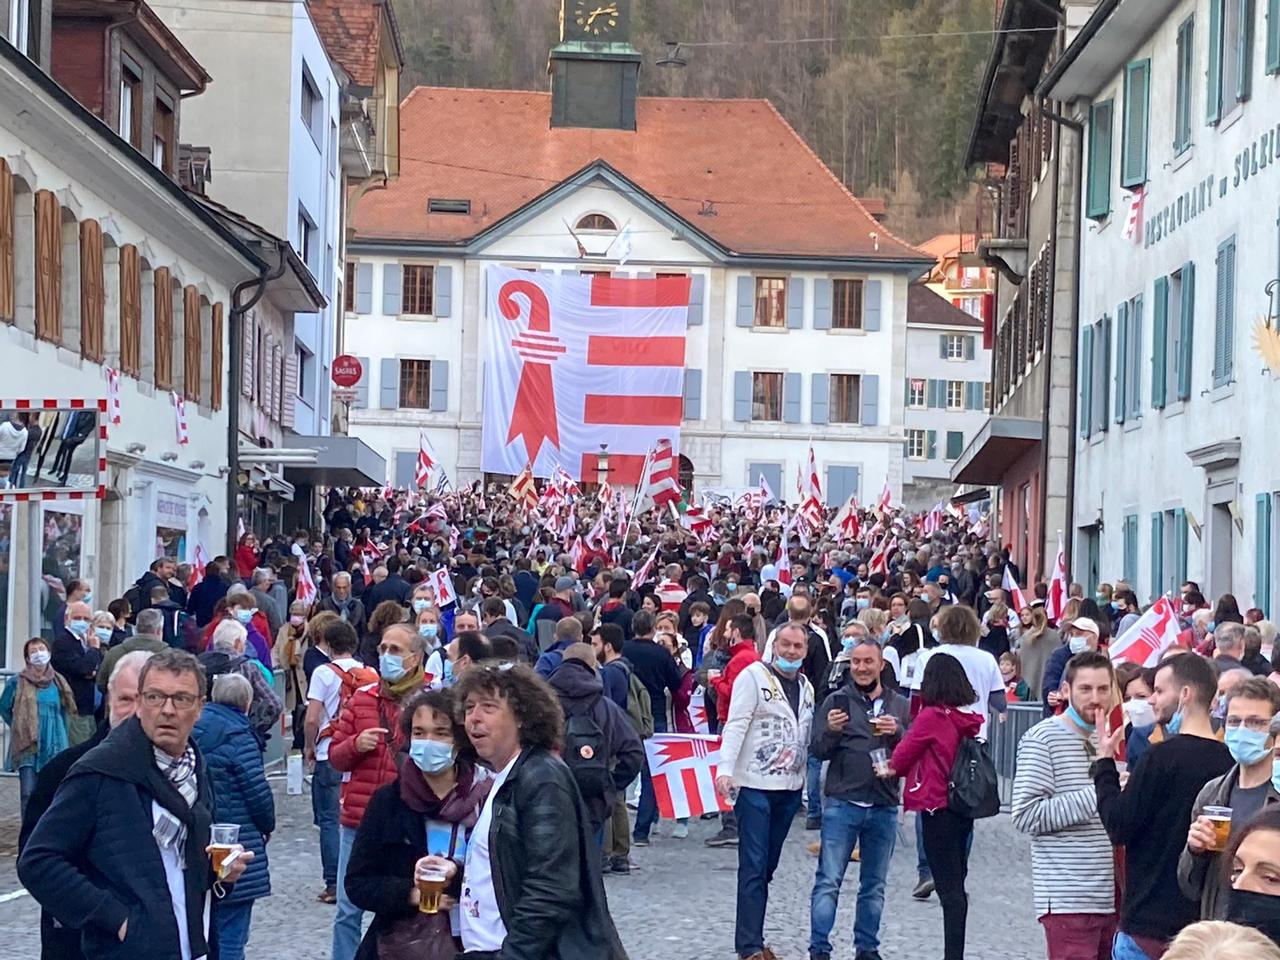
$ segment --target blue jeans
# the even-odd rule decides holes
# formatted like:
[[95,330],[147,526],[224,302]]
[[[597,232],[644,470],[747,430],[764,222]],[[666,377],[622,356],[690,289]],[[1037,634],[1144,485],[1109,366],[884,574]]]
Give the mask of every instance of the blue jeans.
[[244,960],[246,945],[250,930],[253,901],[230,905],[224,905],[215,899],[212,909],[212,922],[215,927],[220,960]]
[[[647,762],[641,765],[641,790],[633,832],[633,840],[647,840],[652,828],[659,818],[652,780]],[[654,720],[655,733],[667,733],[665,716],[660,717],[655,713]]]
[[352,905],[346,896],[344,879],[357,829],[345,826],[339,826],[339,845],[337,887],[337,912],[335,917],[333,931],[332,960],[354,960],[362,935],[363,911]]
[[36,786],[38,775],[33,762],[28,762],[17,769],[20,793],[20,813],[25,814],[27,803]]
[[810,954],[830,954],[834,953],[829,937],[835,921],[839,893],[854,847],[861,847],[859,886],[853,934],[853,952],[877,950],[887,874],[896,839],[896,807],[862,807],[851,802],[829,797],[826,801],[821,836],[821,846],[815,882],[811,897],[811,917]]
[[801,791],[764,790],[742,787],[735,806],[739,829],[738,864],[735,938],[735,948],[739,958],[746,958],[762,951],[764,947],[764,922],[768,897],[768,886],[777,867],[785,840],[802,801]]
[[917,856],[917,868],[918,880],[922,882],[932,880],[932,875],[925,851],[923,836],[923,819],[921,813],[916,813],[914,817],[915,825],[915,836]]
[[1112,960],[1151,960],[1147,953],[1128,935],[1121,931],[1117,931],[1112,948]]
[[806,811],[806,817],[821,819],[823,812],[822,783],[822,771],[823,761],[810,754],[807,759],[806,772],[806,794],[807,798]]
[[339,827],[341,774],[326,761],[319,761],[315,764],[311,785],[311,796],[314,824],[319,828],[322,871],[324,885],[329,888],[335,887],[338,873],[339,847]]

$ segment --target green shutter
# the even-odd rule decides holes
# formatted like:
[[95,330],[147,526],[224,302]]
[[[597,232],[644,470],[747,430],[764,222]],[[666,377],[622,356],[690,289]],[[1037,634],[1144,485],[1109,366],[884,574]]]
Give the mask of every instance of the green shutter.
[[1235,238],[1233,237],[1219,245],[1216,261],[1217,269],[1215,296],[1214,361],[1213,372],[1213,385],[1217,387],[1229,383],[1233,377],[1235,306]]
[[1191,144],[1192,109],[1192,96],[1194,69],[1195,32],[1194,27],[1194,16],[1188,18],[1180,25],[1177,36],[1177,69],[1175,93],[1175,133],[1173,146],[1176,153],[1180,153]]
[[1163,556],[1164,536],[1164,512],[1156,512],[1151,515],[1151,582],[1150,597],[1154,599],[1159,597],[1163,594],[1165,586],[1164,581]]
[[1247,100],[1251,94],[1253,31],[1253,7],[1252,0],[1238,0],[1239,29],[1238,34],[1236,90],[1239,101]]
[[1132,585],[1136,583],[1138,555],[1138,515],[1129,515],[1124,518],[1123,541],[1124,554],[1123,559],[1123,572],[1125,580]]
[[1104,218],[1110,213],[1110,193],[1113,115],[1113,101],[1109,100],[1090,106],[1089,133],[1088,176],[1086,203],[1086,215],[1091,218]]
[[1193,262],[1187,262],[1181,270],[1181,293],[1177,382],[1177,399],[1184,400],[1190,399],[1193,350],[1195,288],[1195,267]]
[[1116,326],[1116,362],[1114,375],[1115,381],[1115,393],[1114,416],[1116,423],[1121,424],[1125,422],[1127,410],[1127,383],[1130,315],[1129,304],[1123,302],[1117,307]]
[[946,435],[946,460],[958,460],[963,450],[964,435],[962,431],[948,431]]
[[[1121,185],[1129,188],[1142,185],[1146,181],[1149,111],[1150,59],[1145,59],[1128,64],[1125,71],[1124,92],[1124,111],[1122,141]],[[1245,4],[1249,0],[1238,0]]]
[[1267,7],[1266,64],[1265,69],[1268,74],[1280,73],[1280,0],[1268,0]]
[[1098,363],[1100,370],[1099,381],[1101,388],[1101,396],[1094,401],[1099,403],[1098,429],[1105,432],[1109,426],[1109,420],[1111,379],[1108,375],[1112,360],[1112,335],[1113,321],[1111,317],[1105,315],[1099,323],[1099,354]]
[[1209,27],[1206,106],[1207,122],[1212,125],[1220,120],[1222,112],[1222,42],[1223,4],[1231,0],[1209,0]]
[[1144,298],[1140,293],[1131,302],[1127,335],[1127,402],[1129,419],[1138,420],[1141,416],[1141,370],[1140,353],[1142,346],[1142,321]]
[[1271,497],[1268,492],[1256,495],[1255,566],[1255,580],[1254,597],[1255,605],[1263,611],[1265,617],[1270,617],[1271,577]]
[[1093,356],[1093,326],[1086,326],[1083,331],[1083,340],[1080,356],[1079,391],[1079,402],[1077,414],[1078,424],[1081,436],[1088,439],[1092,432]]
[[1175,587],[1178,587],[1188,579],[1188,548],[1189,530],[1185,509],[1179,508],[1173,511],[1173,519],[1174,555],[1173,559]]
[[1151,400],[1153,409],[1162,409],[1166,403],[1167,339],[1169,281],[1167,277],[1158,277],[1155,281],[1153,303],[1153,342]]

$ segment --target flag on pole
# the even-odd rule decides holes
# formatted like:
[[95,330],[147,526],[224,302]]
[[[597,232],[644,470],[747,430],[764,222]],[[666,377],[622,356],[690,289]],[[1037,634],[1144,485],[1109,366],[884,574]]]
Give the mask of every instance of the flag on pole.
[[776,502],[777,498],[770,486],[765,476],[762,472],[759,476],[759,485],[762,505],[766,505],[772,502]]
[[237,517],[237,541],[243,538],[246,532],[244,522],[242,517]]
[[298,576],[295,588],[295,600],[310,605],[315,601],[318,592],[309,567],[305,554],[298,554]]
[[450,481],[445,470],[441,468],[435,489],[436,496],[443,496],[451,485]]
[[447,567],[441,567],[432,573],[428,574],[427,579],[434,589],[436,597],[436,605],[441,608],[457,602],[457,597],[452,577]]
[[422,489],[428,485],[431,471],[436,464],[435,459],[431,456],[430,443],[425,430],[420,430],[419,448],[415,471],[415,480],[417,488]]
[[368,562],[367,552],[362,551],[360,556],[361,570],[365,586],[368,586],[372,581],[372,577]]
[[647,486],[647,496],[660,510],[669,504],[673,505],[680,500],[680,489],[678,477],[678,463],[673,451],[672,442],[668,439],[662,439],[657,442],[649,467]]
[[527,511],[532,510],[538,501],[537,489],[531,468],[527,463],[525,467],[513,480],[509,488],[510,495]]
[[1027,604],[1024,596],[1012,573],[1011,567],[1006,564],[1004,568],[1002,579],[1002,588],[1009,593],[1014,611],[1018,614]]
[[1063,538],[1060,533],[1054,571],[1049,585],[1047,599],[1045,605],[1045,612],[1049,620],[1055,623],[1063,616],[1067,599],[1068,587]]
[[1179,625],[1177,615],[1168,597],[1162,595],[1135,623],[1110,645],[1110,656],[1113,662],[1130,662],[1145,667],[1155,666],[1165,651],[1176,642],[1179,634]]
[[879,500],[876,507],[877,514],[882,517],[890,509],[892,501],[892,491],[887,477]]
[[657,559],[658,551],[656,545],[653,551],[636,573],[633,581],[631,585],[631,590],[637,590],[646,583],[650,578]]
[[800,514],[808,530],[816,533],[819,529],[822,522],[823,514],[822,494],[814,450],[810,443],[808,454],[808,462],[807,477],[802,489],[801,498]]
[[203,581],[207,564],[207,556],[201,544],[197,544],[195,549],[191,572],[186,585],[188,592]]
[[668,818],[685,818],[730,809],[728,802],[717,794],[715,787],[721,741],[719,737],[682,734],[656,734],[644,743],[659,815]]
[[872,555],[868,564],[869,573],[879,572],[887,576],[889,572],[889,565],[888,561],[890,553],[889,546],[890,535],[886,532],[880,543]]
[[585,572],[587,564],[587,552],[583,543],[583,539],[580,535],[575,537],[569,551],[569,555],[570,561],[575,571],[580,574]]

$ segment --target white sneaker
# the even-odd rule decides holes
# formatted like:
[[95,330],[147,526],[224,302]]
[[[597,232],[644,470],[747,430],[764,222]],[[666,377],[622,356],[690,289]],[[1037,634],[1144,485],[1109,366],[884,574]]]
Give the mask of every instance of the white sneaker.
[[671,834],[672,837],[678,839],[688,838],[689,832],[687,824],[677,821],[674,825]]

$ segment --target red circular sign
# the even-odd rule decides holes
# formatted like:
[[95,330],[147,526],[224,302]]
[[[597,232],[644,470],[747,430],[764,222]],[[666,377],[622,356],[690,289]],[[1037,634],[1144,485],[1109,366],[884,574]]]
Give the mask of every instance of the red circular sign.
[[357,385],[362,377],[363,371],[362,365],[356,357],[349,355],[340,355],[334,359],[331,369],[331,378],[338,387],[353,387]]

